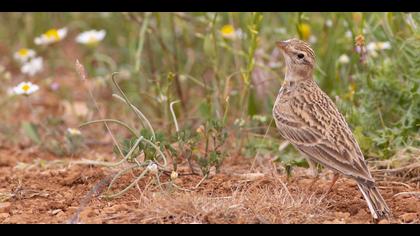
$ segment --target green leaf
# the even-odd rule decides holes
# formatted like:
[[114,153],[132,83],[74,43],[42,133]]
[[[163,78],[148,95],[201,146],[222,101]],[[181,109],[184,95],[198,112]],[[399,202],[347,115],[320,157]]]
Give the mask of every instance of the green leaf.
[[199,112],[201,116],[207,120],[210,120],[212,117],[211,104],[206,101],[204,101],[200,104],[199,108]]
[[41,143],[41,139],[38,131],[38,127],[35,124],[27,122],[24,122],[22,125],[23,130],[26,136],[27,135],[34,143],[39,144]]
[[255,101],[255,93],[252,89],[250,92],[248,103],[248,115],[251,116],[256,115],[258,111],[256,99]]

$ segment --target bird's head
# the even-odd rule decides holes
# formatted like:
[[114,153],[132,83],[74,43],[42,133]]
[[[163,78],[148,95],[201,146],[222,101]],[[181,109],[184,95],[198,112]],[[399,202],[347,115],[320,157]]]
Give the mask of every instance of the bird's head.
[[280,48],[285,59],[285,63],[287,68],[286,79],[294,79],[292,80],[303,78],[312,78],[313,72],[315,65],[315,55],[313,50],[308,43],[298,39],[288,39],[290,40],[280,41],[275,44]]

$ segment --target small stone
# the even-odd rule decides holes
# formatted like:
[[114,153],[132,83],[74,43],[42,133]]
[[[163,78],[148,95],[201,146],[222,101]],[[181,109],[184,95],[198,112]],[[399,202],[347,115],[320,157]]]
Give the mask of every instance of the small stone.
[[324,221],[323,224],[345,224],[345,221],[342,219],[335,219],[331,221],[330,220]]
[[9,213],[0,213],[0,220],[3,220],[9,217],[10,216]]
[[62,211],[61,211],[55,216],[60,219],[64,217],[65,215],[66,214]]
[[4,203],[0,203],[0,213],[8,213],[10,209],[11,205],[11,203],[9,202],[2,202]]
[[54,209],[56,210],[52,210],[51,213],[52,215],[56,215],[61,212],[62,212],[62,209]]
[[343,220],[349,218],[351,214],[348,212],[335,212],[335,216],[340,219]]
[[400,217],[403,221],[404,222],[406,223],[411,222],[418,218],[418,217],[417,213],[406,213],[400,216]]
[[390,221],[386,219],[383,219],[379,221],[378,224],[390,224]]

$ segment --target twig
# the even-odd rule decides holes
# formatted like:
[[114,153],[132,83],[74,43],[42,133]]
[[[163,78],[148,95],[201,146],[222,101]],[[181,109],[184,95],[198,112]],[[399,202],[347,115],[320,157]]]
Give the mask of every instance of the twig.
[[393,198],[398,197],[396,196],[407,195],[411,195],[415,197],[420,198],[420,192],[402,192],[398,193],[394,195],[393,194]]
[[420,168],[420,163],[416,163],[402,167],[393,169],[389,169],[377,170],[374,172],[380,172],[391,173],[404,172],[408,169],[412,169],[410,171],[417,168]]
[[147,172],[148,174],[148,169],[146,168],[131,184],[121,191],[117,193],[109,195],[106,195],[103,197],[108,198],[114,198],[118,197],[122,195],[132,188],[132,187],[136,185],[139,180],[143,178],[146,174]]
[[[251,166],[250,170],[252,171],[254,169],[256,161],[257,158],[260,153],[260,148],[256,153],[254,157],[254,159]],[[268,133],[270,129],[270,127],[273,121],[273,118],[272,118],[263,137],[263,141],[264,140],[267,138]]]
[[109,167],[113,167],[121,165],[123,163],[128,160],[128,159],[132,154],[137,147],[144,138],[141,135],[136,141],[136,142],[127,154],[123,159],[117,162],[111,163],[107,162],[95,161],[89,160],[75,161],[70,163],[77,164],[82,164],[95,165],[99,165]]
[[204,181],[208,176],[208,174],[204,175],[204,176],[194,188],[195,189],[197,189]]
[[176,130],[177,134],[179,132],[179,128],[177,120],[175,113],[173,109],[173,105],[180,102],[179,100],[175,101],[174,101],[170,103],[170,110],[172,115]]
[[137,133],[134,129],[130,127],[126,124],[125,123],[118,120],[112,119],[98,119],[100,120],[96,120],[83,123],[80,126],[79,124],[79,128],[92,124],[99,123],[104,123],[106,124],[107,122],[116,123],[126,128],[130,131],[133,136],[138,137]]
[[115,174],[116,173],[112,173],[101,180],[89,191],[81,201],[80,205],[75,214],[68,220],[68,224],[77,224],[79,221],[79,216],[80,214],[91,200],[92,200],[92,198],[97,196],[101,193],[102,193],[106,185],[108,185],[111,180]]
[[135,55],[135,64],[134,68],[136,73],[137,73],[140,71],[141,63],[141,54],[143,49],[144,41],[145,37],[144,36],[148,27],[149,21],[149,19],[151,14],[152,13],[149,12],[145,13],[145,17],[143,23],[139,32],[139,40],[137,49]]

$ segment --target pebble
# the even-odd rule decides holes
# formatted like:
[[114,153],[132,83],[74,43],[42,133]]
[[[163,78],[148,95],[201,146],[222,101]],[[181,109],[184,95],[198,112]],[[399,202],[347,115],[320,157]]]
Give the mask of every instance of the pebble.
[[0,213],[8,213],[10,209],[11,205],[11,203],[9,202],[2,202],[4,203],[0,203]]
[[417,213],[406,213],[400,216],[400,217],[403,221],[404,222],[406,223],[411,222],[418,218],[418,217]]
[[51,213],[52,215],[56,215],[61,212],[62,212],[62,209],[54,209],[56,210],[52,210]]
[[379,221],[378,224],[390,224],[390,221],[386,219],[383,219]]
[[3,220],[9,217],[10,216],[9,213],[0,213],[0,220]]

